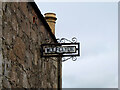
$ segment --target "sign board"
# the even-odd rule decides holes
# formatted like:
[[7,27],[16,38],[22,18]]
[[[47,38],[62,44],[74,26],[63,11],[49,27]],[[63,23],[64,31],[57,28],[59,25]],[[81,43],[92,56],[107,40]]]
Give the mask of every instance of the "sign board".
[[76,51],[76,47],[74,46],[58,46],[54,47],[46,47],[45,49],[45,53],[48,54],[61,53],[75,53]]
[[80,47],[80,44],[78,43],[58,43],[54,44],[43,44],[41,45],[42,51],[41,49],[42,57],[66,57],[69,56],[67,57],[72,56],[80,56],[80,49],[79,51]]

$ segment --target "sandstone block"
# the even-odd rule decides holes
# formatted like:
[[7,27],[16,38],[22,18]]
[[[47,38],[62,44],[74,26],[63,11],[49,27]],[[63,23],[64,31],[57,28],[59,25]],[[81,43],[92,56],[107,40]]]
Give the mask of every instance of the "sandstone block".
[[34,43],[35,42],[37,41],[37,35],[35,31],[33,30],[31,30],[31,37]]
[[10,81],[16,83],[18,78],[17,75],[17,71],[16,73],[17,66],[13,65],[15,66],[12,66],[12,71],[10,73]]
[[23,30],[26,34],[26,36],[27,34],[29,38],[30,37],[30,33],[31,29],[29,22],[25,22],[23,25],[24,29]]
[[20,4],[20,9],[24,14],[27,18],[28,14],[27,3],[21,2],[20,2],[19,6]]
[[6,79],[4,76],[3,80],[2,84],[3,82],[3,87],[7,88],[11,88],[11,85],[7,78]]
[[[10,45],[12,42],[12,32],[9,31],[9,28],[5,28],[7,29],[3,32],[5,39],[6,43]],[[8,32],[7,33],[7,31],[8,31]]]
[[13,13],[12,20],[12,26],[15,31],[19,30],[18,29],[18,23],[15,15]]
[[38,55],[36,50],[35,49],[34,56],[34,64],[37,65],[38,61]]
[[25,44],[22,40],[21,38],[17,37],[15,41],[16,41],[16,42],[13,49],[15,54],[22,60],[24,60],[25,54]]
[[16,61],[16,55],[15,57],[14,53],[12,49],[10,50],[9,51],[9,56],[8,56],[10,60],[15,61]]

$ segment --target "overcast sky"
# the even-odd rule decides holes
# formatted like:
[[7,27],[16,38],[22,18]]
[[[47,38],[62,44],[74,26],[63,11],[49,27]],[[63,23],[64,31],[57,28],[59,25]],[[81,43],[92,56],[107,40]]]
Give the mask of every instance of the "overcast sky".
[[56,28],[55,34],[57,38],[61,38],[66,37],[64,38],[71,39],[72,37],[76,37],[81,44],[81,56],[75,62],[71,60],[69,60],[63,63],[62,70],[62,82],[63,88],[117,88],[118,86],[118,10],[117,3],[94,2],[78,2],[74,3],[66,2],[58,2],[60,3],[50,2],[43,3],[41,2],[37,2],[37,4],[39,8],[42,13],[43,14],[47,12],[52,12],[56,13],[57,17]]

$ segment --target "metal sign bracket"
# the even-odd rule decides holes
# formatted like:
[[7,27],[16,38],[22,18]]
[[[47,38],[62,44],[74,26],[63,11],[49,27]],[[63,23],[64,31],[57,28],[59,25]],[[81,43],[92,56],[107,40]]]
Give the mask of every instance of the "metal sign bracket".
[[74,36],[72,39],[73,40],[69,40],[65,38],[57,39],[58,43],[54,43],[44,44],[41,45],[41,57],[47,57],[45,58],[54,57],[61,57],[62,58],[62,62],[66,61],[70,59],[73,59],[71,60],[76,61],[77,60],[77,56],[80,56],[80,44]]

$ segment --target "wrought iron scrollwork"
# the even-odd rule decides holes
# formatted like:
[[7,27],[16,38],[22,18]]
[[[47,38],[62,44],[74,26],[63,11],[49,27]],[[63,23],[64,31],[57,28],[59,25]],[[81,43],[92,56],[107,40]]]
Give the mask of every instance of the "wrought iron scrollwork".
[[[67,43],[65,42],[73,43],[77,43],[77,38],[75,37],[73,37],[72,40],[69,40],[65,38],[58,39],[60,38],[57,39],[58,43]],[[45,41],[49,43],[50,43],[50,39],[46,38]]]
[[73,43],[77,43],[77,38],[75,37],[73,37],[72,40]]
[[77,57],[71,57],[67,58],[63,57],[62,60],[62,62],[64,62],[70,59],[72,59],[74,61],[78,60],[77,59]]
[[62,62],[64,62],[70,59],[71,59],[71,57],[67,58],[63,57],[62,60]]
[[[58,43],[68,43],[66,42],[73,43],[77,43],[77,39],[78,38],[74,37],[70,40],[69,40],[65,38],[58,39],[60,38],[57,39]],[[70,59],[72,59],[74,61],[78,60],[77,59],[77,57],[72,56],[68,58],[62,57],[62,62],[64,62]]]
[[73,37],[72,40],[69,40],[65,38],[58,39],[60,38],[57,39],[58,43],[66,43],[64,42],[76,43],[77,42],[77,38],[75,37]]
[[77,57],[72,57],[72,60],[75,61],[77,60]]

